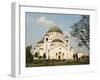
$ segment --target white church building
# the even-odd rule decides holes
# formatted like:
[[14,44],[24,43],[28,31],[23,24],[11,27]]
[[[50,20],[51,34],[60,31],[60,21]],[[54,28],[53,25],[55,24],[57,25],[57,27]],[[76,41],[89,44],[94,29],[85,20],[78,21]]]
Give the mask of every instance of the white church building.
[[55,59],[59,60],[68,59],[73,59],[74,49],[70,47],[69,41],[69,37],[65,35],[64,34],[61,29],[55,26],[51,26],[53,27],[50,27],[46,34],[44,36],[36,45],[33,49],[32,53],[34,56],[36,52],[37,54],[38,52],[39,56],[43,56],[44,52],[46,55],[46,59]]

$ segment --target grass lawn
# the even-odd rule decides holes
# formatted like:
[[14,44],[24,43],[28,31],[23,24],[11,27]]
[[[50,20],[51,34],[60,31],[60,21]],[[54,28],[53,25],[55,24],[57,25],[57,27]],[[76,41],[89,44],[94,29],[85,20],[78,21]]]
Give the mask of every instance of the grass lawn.
[[34,67],[47,66],[54,66],[67,65],[78,65],[89,64],[89,59],[82,59],[78,61],[70,60],[32,60],[34,61],[30,63],[26,63],[26,67]]

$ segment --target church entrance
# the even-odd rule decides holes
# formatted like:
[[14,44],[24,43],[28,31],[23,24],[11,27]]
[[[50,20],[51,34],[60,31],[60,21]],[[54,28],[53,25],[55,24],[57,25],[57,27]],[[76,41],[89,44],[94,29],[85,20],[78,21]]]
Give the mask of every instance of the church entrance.
[[58,58],[60,61],[61,57],[61,52],[59,52]]
[[59,61],[61,59],[60,55],[59,57],[58,55]]

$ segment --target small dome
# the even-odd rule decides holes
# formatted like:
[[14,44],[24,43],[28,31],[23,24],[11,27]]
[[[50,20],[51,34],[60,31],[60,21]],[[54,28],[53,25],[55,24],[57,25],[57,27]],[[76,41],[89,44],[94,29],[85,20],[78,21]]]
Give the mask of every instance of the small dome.
[[53,42],[63,42],[61,39],[57,38],[52,41]]
[[58,26],[53,26],[51,27],[50,27],[47,33],[52,32],[56,32],[63,33],[60,28],[56,27]]

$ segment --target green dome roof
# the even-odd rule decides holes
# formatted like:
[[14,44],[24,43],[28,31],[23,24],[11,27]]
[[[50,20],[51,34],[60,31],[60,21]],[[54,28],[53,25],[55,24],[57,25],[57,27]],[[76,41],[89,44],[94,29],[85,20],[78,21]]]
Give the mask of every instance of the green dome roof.
[[56,32],[63,33],[60,28],[56,27],[58,26],[53,26],[51,27],[50,27],[47,33],[52,32]]

